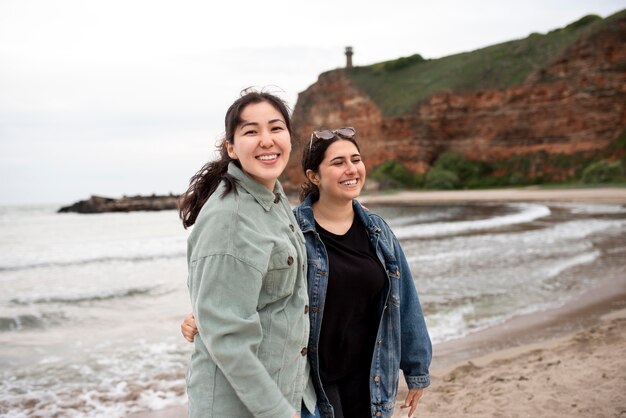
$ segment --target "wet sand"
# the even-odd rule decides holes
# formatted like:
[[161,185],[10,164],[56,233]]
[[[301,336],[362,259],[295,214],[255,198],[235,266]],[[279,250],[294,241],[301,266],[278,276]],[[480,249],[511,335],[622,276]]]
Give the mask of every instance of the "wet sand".
[[[418,412],[413,416],[434,417],[466,416],[471,417],[617,417],[626,416],[626,272],[622,276],[607,280],[601,286],[558,309],[515,318],[503,324],[459,340],[447,342],[434,347],[434,357],[431,372],[431,386],[425,390]],[[405,399],[407,389],[402,381],[397,405]],[[407,416],[397,407],[394,417]]]
[[[456,416],[479,417],[591,417],[626,417],[626,266],[614,276],[606,278],[598,287],[558,309],[517,317],[502,324],[460,339],[436,345],[431,370],[431,386],[425,390],[415,417],[446,417]],[[365,203],[469,202],[476,201],[566,201],[626,204],[626,188],[580,189],[528,189],[434,192],[402,192],[388,195],[366,196],[361,200]],[[186,407],[174,407],[168,409],[131,415],[130,418],[177,418],[186,416]],[[398,405],[394,417],[406,416],[406,411],[399,408],[406,395],[406,387],[401,377]]]
[[626,188],[602,188],[568,189],[564,188],[554,189],[544,189],[533,186],[524,188],[508,189],[476,190],[430,191],[404,191],[385,194],[380,193],[363,195],[359,200],[364,203],[378,203],[383,204],[387,203],[454,202],[459,203],[463,202],[498,201],[563,201],[597,203],[607,203],[626,204]]

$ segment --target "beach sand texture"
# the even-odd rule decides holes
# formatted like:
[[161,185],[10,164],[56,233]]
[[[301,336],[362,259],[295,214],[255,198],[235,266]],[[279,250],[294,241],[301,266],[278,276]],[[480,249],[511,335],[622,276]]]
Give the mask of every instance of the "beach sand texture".
[[[603,282],[602,286],[556,310],[519,317],[505,323],[458,340],[435,345],[430,387],[426,389],[414,417],[582,417],[626,417],[626,271],[621,270]],[[530,188],[486,191],[420,192],[405,192],[388,195],[366,196],[361,200],[366,203],[496,201],[567,201],[626,204],[626,188],[546,190]],[[130,418],[176,418],[186,416],[186,407],[174,407],[159,411],[134,414]],[[408,412],[400,408],[407,392],[403,377],[401,378],[397,406],[393,417],[406,417]]]
[[[487,417],[626,417],[626,309],[609,316],[598,324],[564,339],[551,340],[499,352],[468,361],[448,371],[434,370],[431,385],[425,392],[415,417],[450,417],[454,416]],[[406,416],[398,406],[394,417]],[[398,398],[399,403],[403,400],[404,390]]]
[[548,189],[541,189],[534,186],[524,188],[512,189],[471,190],[431,191],[406,191],[389,194],[363,195],[359,200],[365,203],[383,203],[388,204],[395,203],[458,202],[531,201],[560,201],[626,204],[626,188]]
[[[610,312],[594,320],[595,324],[573,334],[547,339],[497,351],[461,362],[452,366],[434,367],[431,375],[432,383],[425,391],[414,417],[511,417],[626,417],[626,309],[611,310],[626,305],[626,301],[622,298],[622,302],[611,302],[597,309]],[[160,411],[132,414],[131,418],[177,418],[186,416],[186,409],[181,406]],[[407,416],[407,412],[399,408],[406,395],[406,387],[402,381],[394,418]],[[541,330],[536,328],[534,338],[540,338]],[[586,310],[578,310],[582,314],[587,315]],[[464,346],[464,341],[458,341],[459,346]]]

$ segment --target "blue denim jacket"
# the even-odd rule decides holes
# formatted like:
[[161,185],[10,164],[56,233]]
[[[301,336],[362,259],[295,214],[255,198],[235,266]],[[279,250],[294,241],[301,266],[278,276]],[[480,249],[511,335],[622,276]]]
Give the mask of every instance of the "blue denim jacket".
[[[407,261],[397,239],[385,221],[379,216],[364,209],[355,199],[353,205],[355,213],[366,227],[371,243],[387,273],[388,281],[385,287],[384,307],[379,326],[370,372],[370,390],[372,417],[391,417],[394,409],[398,386],[400,368],[403,372],[409,389],[426,387],[430,384],[429,370],[432,354],[432,347],[415,287]],[[329,267],[326,250],[315,228],[311,195],[300,205],[294,209],[295,216],[305,237],[308,262],[307,276],[309,297],[311,330],[308,347],[309,360],[318,400],[318,406],[323,418],[333,418],[332,407],[322,389],[319,368],[318,346],[326,293]]]

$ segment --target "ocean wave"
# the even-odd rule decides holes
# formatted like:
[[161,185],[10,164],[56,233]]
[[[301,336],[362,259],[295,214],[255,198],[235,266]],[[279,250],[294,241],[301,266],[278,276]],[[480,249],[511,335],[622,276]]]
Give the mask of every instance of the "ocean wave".
[[553,205],[557,207],[562,207],[568,209],[571,213],[580,214],[600,215],[603,214],[622,214],[626,213],[626,206],[618,204],[600,204],[596,203],[592,204],[578,203],[560,202]]
[[9,272],[34,269],[43,268],[48,268],[78,266],[103,263],[128,262],[149,262],[157,260],[182,258],[186,256],[186,252],[175,252],[177,253],[159,254],[133,255],[125,256],[105,256],[89,258],[81,258],[73,260],[61,261],[48,261],[0,266],[0,272]]
[[27,314],[19,314],[14,316],[0,317],[0,332],[17,331],[35,329],[42,329],[60,323],[67,318],[61,313],[51,313],[39,314],[29,313]]
[[141,341],[130,347],[120,347],[114,352],[93,352],[90,357],[75,359],[68,356],[47,357],[39,362],[29,362],[22,370],[0,371],[0,416],[9,418],[41,417],[96,418],[124,418],[136,412],[156,410],[171,406],[184,405],[187,400],[185,392],[185,374],[189,353],[186,343],[169,344]]
[[574,267],[585,264],[589,264],[593,262],[599,258],[602,252],[596,250],[596,251],[589,252],[576,255],[570,258],[564,259],[547,269],[544,273],[545,276],[544,279],[550,279],[558,276],[565,271]]
[[392,228],[405,226],[420,223],[426,223],[439,222],[455,218],[468,209],[467,207],[455,206],[448,206],[440,210],[434,211],[432,210],[418,211],[414,214],[402,216],[385,216],[386,221]]
[[116,290],[95,292],[93,293],[82,293],[71,295],[55,296],[51,296],[31,299],[27,298],[19,299],[11,299],[10,303],[17,305],[46,304],[56,303],[65,304],[74,304],[86,302],[92,302],[137,296],[151,293],[157,287],[142,287],[138,288],[132,288]]
[[424,238],[453,235],[474,231],[491,229],[518,224],[528,223],[551,214],[550,210],[547,206],[538,204],[517,204],[512,206],[520,211],[519,212],[485,219],[467,221],[427,223],[398,228],[393,231],[398,239]]
[[463,338],[467,336],[507,322],[514,318],[546,311],[563,306],[571,297],[571,295],[561,294],[540,302],[539,301],[526,305],[521,305],[514,309],[510,310],[502,310],[498,312],[493,312],[488,315],[478,314],[479,308],[472,304],[465,304],[448,309],[440,308],[438,312],[430,315],[426,317],[431,338],[434,344],[446,342]]

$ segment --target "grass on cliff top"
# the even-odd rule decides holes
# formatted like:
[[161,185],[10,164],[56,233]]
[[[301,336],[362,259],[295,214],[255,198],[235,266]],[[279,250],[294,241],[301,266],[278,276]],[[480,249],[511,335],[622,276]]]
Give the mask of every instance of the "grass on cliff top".
[[556,29],[546,34],[533,33],[524,39],[502,43],[474,51],[426,61],[418,54],[364,67],[355,67],[347,72],[349,78],[378,104],[385,116],[397,116],[408,111],[425,98],[437,92],[444,91],[463,92],[486,89],[501,89],[520,84],[533,72],[545,66],[560,53],[588,31],[594,31],[600,28],[610,20],[626,13],[626,10],[605,19],[595,15],[588,15],[563,28]]

